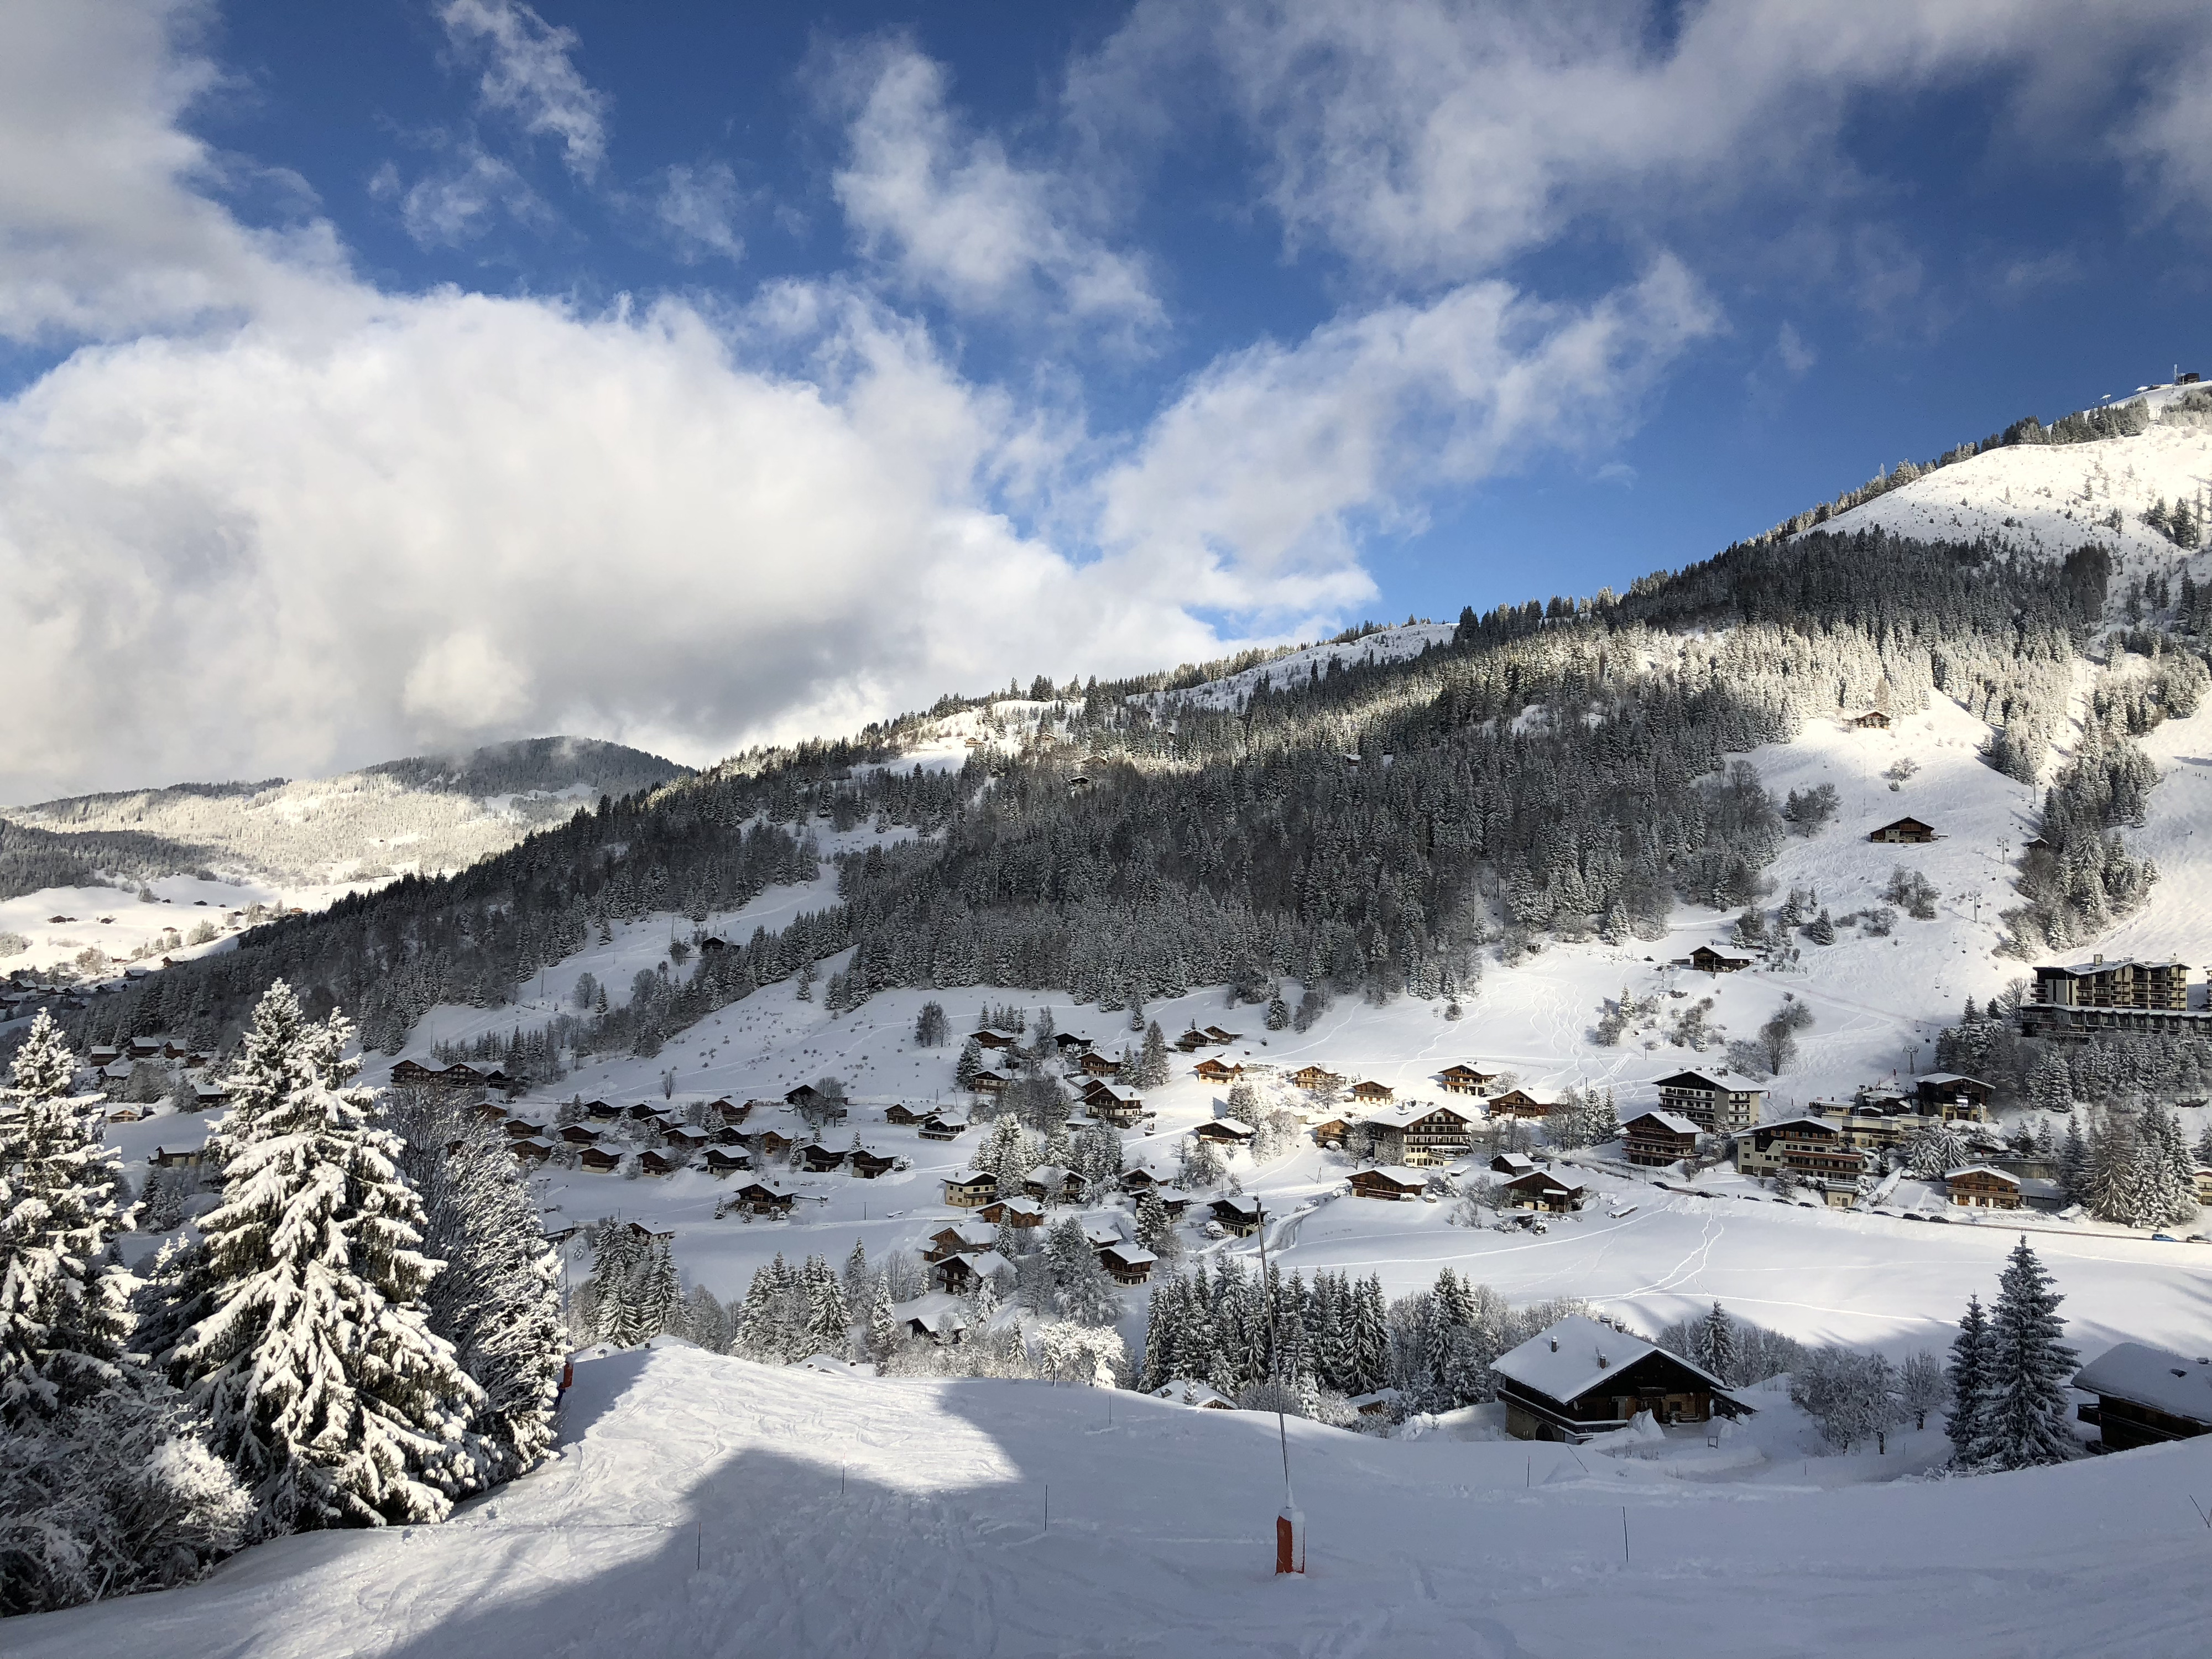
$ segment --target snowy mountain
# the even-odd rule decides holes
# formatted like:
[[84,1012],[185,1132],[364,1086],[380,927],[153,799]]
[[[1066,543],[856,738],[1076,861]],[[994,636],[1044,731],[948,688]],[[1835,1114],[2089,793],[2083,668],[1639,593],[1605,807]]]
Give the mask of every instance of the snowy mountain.
[[0,945],[0,968],[46,968],[94,948],[119,963],[148,955],[180,959],[213,941],[165,938],[192,928],[197,919],[144,908],[112,889],[145,887],[161,902],[215,910],[218,933],[234,933],[250,908],[318,910],[348,891],[375,887],[408,872],[434,875],[465,868],[610,795],[647,790],[689,775],[689,769],[621,745],[575,738],[544,738],[488,746],[459,757],[413,757],[319,780],[183,785],[55,799],[0,811],[0,937],[22,940],[12,952]]

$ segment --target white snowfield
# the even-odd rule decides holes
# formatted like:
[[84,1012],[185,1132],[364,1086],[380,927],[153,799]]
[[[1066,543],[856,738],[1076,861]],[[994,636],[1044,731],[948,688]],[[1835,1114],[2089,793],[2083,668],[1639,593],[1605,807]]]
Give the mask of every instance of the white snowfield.
[[2183,1656],[2212,1649],[2212,1599],[2203,1593],[2204,1531],[2189,1498],[2212,1490],[2212,1440],[2008,1475],[1817,1490],[1812,1483],[1713,1486],[1660,1475],[1630,1453],[1437,1436],[1385,1443],[1292,1419],[1289,1458],[1310,1537],[1304,1578],[1273,1577],[1272,1532],[1284,1489],[1273,1419],[1042,1383],[890,1382],[763,1368],[676,1346],[580,1363],[559,1460],[438,1527],[294,1536],[239,1556],[198,1586],[7,1624],[11,1659],[325,1659],[335,1654],[429,1659],[556,1659],[559,1656],[1024,1656],[1029,1655],[1627,1656]]

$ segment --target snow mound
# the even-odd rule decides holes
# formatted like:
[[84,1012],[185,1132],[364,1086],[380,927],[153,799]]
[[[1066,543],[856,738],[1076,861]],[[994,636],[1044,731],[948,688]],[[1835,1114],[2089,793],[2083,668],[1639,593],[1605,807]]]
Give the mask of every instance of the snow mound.
[[1429,1437],[1391,1443],[1292,1421],[1289,1455],[1312,1542],[1304,1580],[1272,1577],[1272,1530],[1283,1486],[1272,1416],[1193,1410],[1122,1392],[1108,1394],[1023,1383],[890,1382],[770,1370],[673,1347],[579,1364],[560,1461],[434,1528],[301,1535],[247,1553],[199,1585],[8,1624],[14,1659],[404,1655],[425,1659],[610,1654],[1283,1653],[1680,1655],[2088,1652],[2169,1656],[2212,1644],[2212,1604],[2200,1593],[2201,1542],[2182,1494],[2212,1485],[2212,1442],[2199,1441],[2008,1476],[1758,1493],[1620,1476],[1564,1446]]

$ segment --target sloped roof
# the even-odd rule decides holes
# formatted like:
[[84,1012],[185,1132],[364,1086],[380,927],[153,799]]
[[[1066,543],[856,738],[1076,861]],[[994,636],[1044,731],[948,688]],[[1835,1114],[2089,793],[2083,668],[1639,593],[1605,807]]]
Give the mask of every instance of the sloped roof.
[[1654,1109],[1639,1114],[1627,1121],[1623,1128],[1632,1128],[1638,1123],[1649,1121],[1674,1134],[1695,1134],[1702,1133],[1700,1127],[1692,1121],[1675,1114]]
[[2072,1385],[2085,1391],[2119,1398],[2198,1423],[2212,1425],[2212,1365],[2167,1351],[2133,1342],[2123,1342],[2081,1369]]
[[1725,1068],[1686,1071],[1657,1080],[1654,1086],[1661,1088],[1701,1088],[1729,1092],[1764,1092],[1762,1085]]
[[[1521,1385],[1560,1402],[1571,1401],[1638,1360],[1660,1351],[1653,1345],[1578,1315],[1562,1320],[1492,1362],[1492,1370]],[[1705,1381],[1716,1393],[1727,1394],[1727,1385],[1697,1364],[1670,1353],[1667,1356]]]
[[1992,1176],[2015,1187],[2019,1185],[2021,1178],[2015,1175],[1987,1164],[1974,1164],[1947,1170],[1942,1177],[1947,1182],[1967,1175],[1978,1174]]

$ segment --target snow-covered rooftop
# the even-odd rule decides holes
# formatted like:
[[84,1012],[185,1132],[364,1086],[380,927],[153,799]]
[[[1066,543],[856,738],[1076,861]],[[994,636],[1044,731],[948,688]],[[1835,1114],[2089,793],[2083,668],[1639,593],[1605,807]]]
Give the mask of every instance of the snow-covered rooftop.
[[2087,1392],[2119,1398],[2199,1423],[2212,1425],[2212,1364],[2142,1344],[2124,1341],[2081,1369],[2074,1378],[2074,1387]]
[[[1547,1397],[1564,1402],[1577,1398],[1616,1372],[1659,1350],[1651,1344],[1581,1316],[1570,1316],[1492,1362],[1492,1370]],[[1691,1362],[1670,1356],[1708,1382],[1715,1391],[1725,1391],[1725,1384]]]
[[1630,1125],[1644,1121],[1652,1121],[1669,1133],[1676,1134],[1693,1134],[1701,1133],[1700,1127],[1693,1121],[1679,1115],[1662,1110],[1653,1109],[1640,1114],[1628,1121]]

